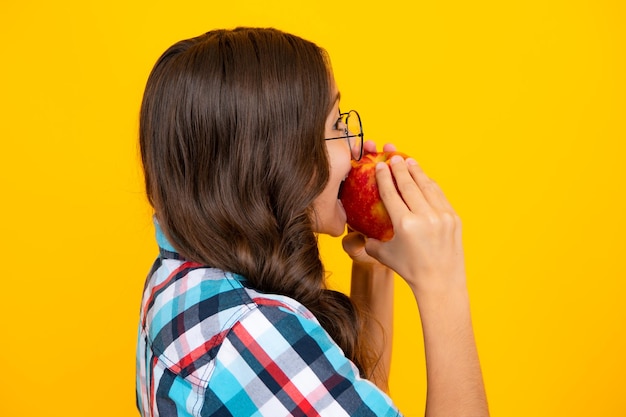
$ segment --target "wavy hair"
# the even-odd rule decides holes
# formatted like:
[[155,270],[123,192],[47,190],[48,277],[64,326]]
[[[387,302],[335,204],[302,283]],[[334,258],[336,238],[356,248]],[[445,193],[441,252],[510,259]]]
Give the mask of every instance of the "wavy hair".
[[329,178],[329,161],[323,137],[325,121],[332,104],[329,61],[326,52],[313,43],[275,29],[238,28],[231,30],[218,30],[173,44],[157,61],[148,79],[140,114],[140,146],[148,199],[166,236],[184,258],[243,275],[256,290],[289,296],[307,307],[344,352],[367,377],[373,363],[365,341],[358,339],[362,320],[348,296],[325,288],[325,275],[313,227],[313,201],[322,192]]

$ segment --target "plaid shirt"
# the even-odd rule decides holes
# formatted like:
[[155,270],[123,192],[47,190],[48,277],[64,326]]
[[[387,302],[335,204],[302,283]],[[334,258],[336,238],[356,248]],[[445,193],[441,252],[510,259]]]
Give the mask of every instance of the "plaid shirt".
[[156,227],[161,252],[147,280],[142,300],[137,353],[137,404],[142,416],[307,416],[395,416],[399,414],[389,398],[372,383],[359,377],[358,371],[312,315],[303,305],[285,296],[260,293],[246,286],[243,277],[180,259]]

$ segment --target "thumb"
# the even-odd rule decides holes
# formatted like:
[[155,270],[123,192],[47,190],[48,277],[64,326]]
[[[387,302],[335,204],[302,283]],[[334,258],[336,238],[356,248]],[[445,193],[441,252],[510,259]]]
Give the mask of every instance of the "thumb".
[[351,256],[355,256],[360,255],[363,250],[365,244],[365,240],[364,236],[359,233],[355,232],[351,232],[346,235],[342,240],[342,245],[345,252]]
[[383,242],[377,239],[372,238],[368,238],[365,243],[365,249],[366,253],[380,262],[384,263],[382,259],[381,260],[381,256],[383,249]]

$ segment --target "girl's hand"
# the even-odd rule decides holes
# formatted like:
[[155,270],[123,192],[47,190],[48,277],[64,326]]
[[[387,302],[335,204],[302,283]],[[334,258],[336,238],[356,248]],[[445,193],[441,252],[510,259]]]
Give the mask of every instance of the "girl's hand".
[[[367,253],[395,271],[408,282],[416,296],[424,292],[443,291],[454,287],[465,286],[465,271],[461,232],[461,221],[437,184],[426,175],[414,159],[409,158],[405,161],[399,155],[391,159],[391,169],[384,163],[379,163],[376,168],[376,176],[382,201],[390,215],[394,229],[394,236],[389,242],[383,242],[373,239],[367,239],[365,246]],[[394,178],[400,192],[394,187]]]
[[360,233],[353,231],[348,227],[348,233],[343,237],[342,244],[344,250],[350,257],[354,263],[365,265],[380,265],[379,261],[368,254],[365,248],[366,237]]
[[[371,238],[365,241],[365,250],[371,256],[398,273],[411,287],[419,308],[424,338],[427,378],[426,416],[455,416],[460,415],[489,416],[487,402],[472,328],[468,294],[466,284],[463,248],[461,240],[461,222],[438,185],[427,176],[413,159],[393,156],[390,167],[385,163],[377,163],[376,176],[381,198],[391,218],[394,229],[394,237],[385,243]],[[394,179],[397,184],[399,193],[394,184]]]

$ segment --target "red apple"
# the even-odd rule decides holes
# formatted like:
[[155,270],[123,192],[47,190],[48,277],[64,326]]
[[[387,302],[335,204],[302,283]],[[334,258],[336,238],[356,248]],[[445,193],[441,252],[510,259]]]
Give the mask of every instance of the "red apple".
[[365,154],[360,161],[352,161],[352,168],[343,184],[340,195],[341,200],[346,213],[348,226],[354,230],[366,236],[384,241],[390,240],[393,236],[393,227],[388,214],[380,197],[375,175],[375,167],[378,162],[385,162],[389,164],[389,159],[396,154],[406,159],[407,155],[400,152],[379,152]]

